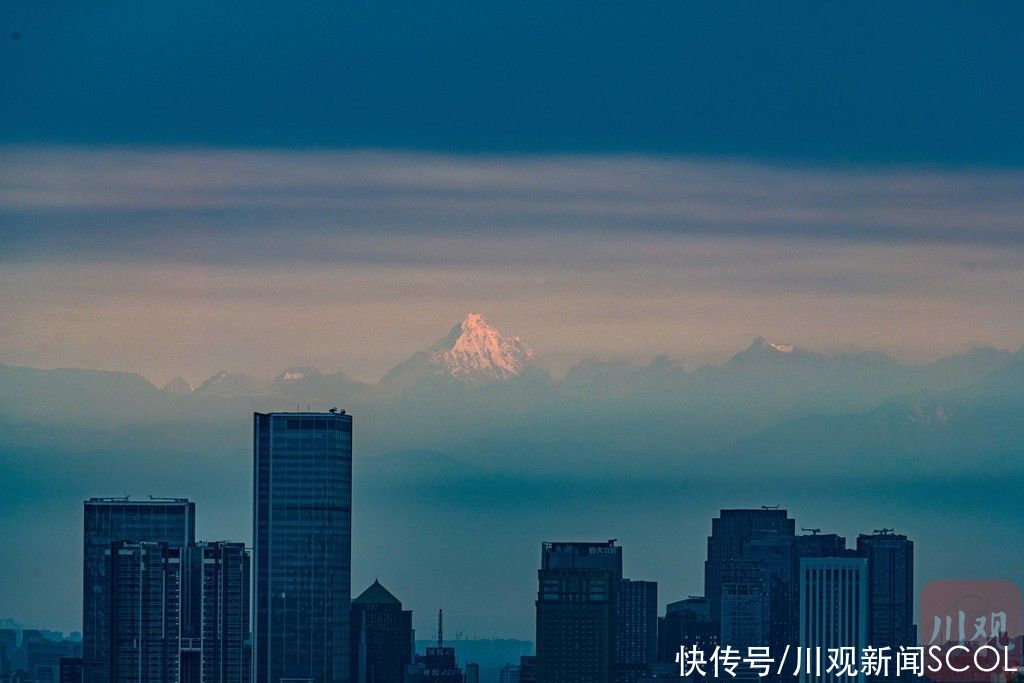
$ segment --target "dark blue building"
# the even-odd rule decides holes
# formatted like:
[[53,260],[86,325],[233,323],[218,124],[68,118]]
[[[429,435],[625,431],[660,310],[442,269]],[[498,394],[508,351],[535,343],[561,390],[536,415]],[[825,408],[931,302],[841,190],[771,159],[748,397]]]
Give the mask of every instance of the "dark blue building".
[[113,543],[123,541],[165,544],[170,547],[182,549],[195,541],[195,505],[186,499],[156,499],[133,501],[126,498],[93,498],[84,502],[83,609],[83,663],[85,682],[90,683],[108,683],[111,679],[111,659],[113,655],[111,647],[111,578],[108,572],[110,551]]
[[254,414],[254,615],[253,670],[255,683],[279,683],[284,680],[314,681],[318,683],[348,683],[350,667],[350,609],[352,418],[344,412]]

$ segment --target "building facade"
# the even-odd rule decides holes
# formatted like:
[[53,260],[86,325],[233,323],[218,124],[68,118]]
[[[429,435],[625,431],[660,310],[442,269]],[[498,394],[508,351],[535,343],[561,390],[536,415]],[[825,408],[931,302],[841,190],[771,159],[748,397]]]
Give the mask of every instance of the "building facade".
[[181,646],[182,548],[161,543],[121,541],[113,543],[107,556],[110,581],[110,639],[111,655],[109,671],[111,683],[178,683]]
[[347,683],[350,675],[350,618],[352,418],[343,412],[254,414],[254,599],[253,670],[255,683],[280,683],[284,681],[314,681],[318,683]]
[[864,558],[848,557],[805,558],[800,560],[800,576],[799,645],[805,652],[821,652],[821,657],[815,659],[813,666],[801,666],[800,682],[819,681],[864,681],[864,674],[859,672],[857,676],[846,676],[838,671],[827,672],[828,659],[824,654],[831,648],[851,647],[859,654],[867,644],[868,610],[868,563]]
[[787,510],[768,508],[759,509],[722,509],[719,517],[712,519],[712,532],[707,542],[707,559],[705,563],[705,596],[708,601],[710,618],[714,621],[721,621],[722,589],[724,563],[742,558],[745,544],[753,539],[771,537],[787,537],[792,538],[795,534],[795,521],[788,517]]
[[609,541],[604,543],[543,543],[537,602],[536,649],[537,682],[542,683],[607,683],[611,682],[615,653],[615,592],[622,577],[622,548]]
[[110,599],[111,581],[107,571],[112,544],[121,541],[164,544],[181,549],[194,542],[195,524],[195,505],[186,499],[157,499],[133,501],[126,498],[93,498],[84,502],[83,605],[83,661],[84,677],[87,683],[108,683],[111,679],[111,625],[112,607]]
[[201,542],[187,548],[183,580],[181,683],[248,683],[250,679],[251,653],[248,644],[250,625],[250,555],[244,544],[228,542]]
[[658,623],[657,582],[621,579],[618,584],[615,597],[615,641],[614,678],[617,683],[633,683],[645,674],[648,666],[657,659],[658,641],[657,627]]
[[412,611],[402,609],[402,603],[375,579],[373,584],[352,601],[351,616],[351,683],[402,683],[406,668],[412,663],[414,650],[414,634],[412,626]]
[[[896,534],[887,529],[859,535],[857,541],[857,554],[867,560],[868,572],[868,641],[872,647],[891,647],[893,652],[898,652],[901,646],[909,647],[917,644],[916,629],[914,625],[914,544],[904,535]],[[872,677],[874,681],[899,680],[894,674],[887,677]]]

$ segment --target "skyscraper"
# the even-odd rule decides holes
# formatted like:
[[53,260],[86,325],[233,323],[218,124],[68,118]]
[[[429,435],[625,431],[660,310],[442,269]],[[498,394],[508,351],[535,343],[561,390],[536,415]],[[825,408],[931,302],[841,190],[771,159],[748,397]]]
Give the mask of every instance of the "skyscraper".
[[692,596],[686,599],[667,604],[665,616],[659,619],[658,662],[673,665],[681,647],[689,648],[694,646],[705,652],[713,652],[720,641],[720,623],[710,620],[707,599],[700,596]]
[[745,543],[753,539],[774,536],[782,536],[793,537],[795,533],[795,521],[789,518],[786,510],[769,508],[759,509],[722,509],[719,517],[712,520],[712,533],[707,542],[708,553],[705,565],[705,595],[708,600],[710,618],[714,621],[721,621],[722,580],[723,565],[726,561],[740,559],[742,555]]
[[187,548],[183,572],[181,683],[248,683],[250,679],[251,655],[248,645],[250,622],[250,554],[243,544],[227,542],[201,542]]
[[622,575],[622,550],[612,540],[604,543],[544,543],[542,547],[542,564],[538,573],[539,589],[536,603],[537,615],[537,682],[542,683],[606,683],[610,682],[615,653],[615,611],[614,594]]
[[349,677],[351,522],[352,418],[343,412],[254,414],[254,679],[255,683],[279,683],[283,680],[306,680],[321,683],[347,683]]
[[121,541],[113,543],[107,556],[107,566],[110,579],[110,638],[111,656],[109,674],[111,683],[178,683],[181,646],[182,549],[162,543]]
[[805,651],[815,652],[820,647],[821,658],[811,660],[821,662],[820,670],[815,663],[809,672],[806,664],[801,667],[800,681],[864,681],[863,672],[856,677],[842,676],[836,671],[826,673],[828,662],[826,653],[829,648],[853,647],[859,653],[867,644],[867,583],[868,563],[864,558],[846,557],[804,558],[800,560],[799,644]]
[[[882,529],[870,534],[859,534],[857,541],[857,554],[866,559],[868,570],[868,605],[869,619],[867,635],[869,645],[880,648],[888,646],[895,652],[902,646],[908,647],[916,644],[914,621],[914,544],[904,535],[895,534],[891,529]],[[896,675],[886,677],[877,677],[872,680],[897,680]]]
[[412,662],[414,648],[411,610],[402,610],[402,603],[375,579],[373,584],[352,601],[351,616],[351,683],[402,683],[406,667]]
[[133,501],[126,498],[93,498],[84,502],[83,607],[83,666],[86,683],[106,683],[110,682],[111,630],[110,578],[107,572],[109,553],[114,542],[125,541],[166,544],[171,547],[183,548],[194,541],[195,517],[195,504],[185,499],[156,499]]
[[657,635],[658,612],[657,582],[620,579],[614,598],[615,606],[615,644],[614,677],[617,683],[632,683],[645,674],[648,665],[657,659],[658,636]]
[[721,562],[721,643],[745,652],[750,647],[767,645],[770,641],[770,604],[769,585],[761,561],[733,559]]

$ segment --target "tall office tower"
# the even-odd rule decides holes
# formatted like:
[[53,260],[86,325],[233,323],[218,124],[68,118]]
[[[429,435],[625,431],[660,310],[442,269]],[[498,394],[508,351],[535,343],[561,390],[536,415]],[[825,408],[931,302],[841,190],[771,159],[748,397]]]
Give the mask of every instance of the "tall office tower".
[[402,683],[405,669],[411,663],[414,649],[412,621],[412,611],[402,609],[402,603],[377,580],[351,603],[351,683]]
[[327,413],[275,413],[254,415],[254,628],[253,667],[255,683],[279,683],[286,680],[314,681],[318,683],[347,683],[349,676],[351,525],[352,416],[332,411]]
[[745,544],[743,555],[744,559],[760,563],[762,573],[762,584],[761,589],[765,596],[767,611],[767,628],[766,641],[759,644],[768,646],[774,651],[784,651],[786,646],[795,644],[798,636],[797,628],[796,611],[793,606],[797,596],[798,555],[793,537],[772,535],[754,539]]
[[[891,529],[882,529],[870,534],[859,534],[857,541],[857,554],[867,560],[868,572],[868,643],[874,647],[891,647],[894,652],[902,646],[908,647],[916,644],[913,601],[914,597],[914,544],[904,535],[895,534]],[[888,677],[872,677],[876,681],[899,680],[894,674]]]
[[760,562],[752,560],[726,560],[721,563],[721,643],[745,652],[751,647],[763,646],[769,643],[769,630],[770,620],[768,591],[764,570]]
[[110,580],[106,570],[111,544],[118,541],[128,541],[166,544],[173,547],[183,548],[194,541],[195,517],[195,504],[185,499],[157,499],[134,501],[123,498],[93,498],[84,502],[83,609],[83,664],[86,683],[109,683],[111,650],[110,645]]
[[[480,683],[480,667],[478,663],[467,663],[465,669],[465,683]],[[519,683],[517,678],[515,683]]]
[[614,662],[615,640],[615,591],[622,577],[622,550],[611,540],[605,543],[544,543],[542,547],[542,564],[538,573],[539,589],[536,603],[537,679],[538,683],[609,683]]
[[617,683],[633,683],[645,673],[649,664],[656,661],[658,644],[657,635],[658,607],[656,582],[622,579],[618,584],[615,596],[615,646],[614,677]]
[[181,646],[181,609],[182,549],[162,543],[120,541],[112,544],[106,559],[110,583],[110,639],[111,657],[109,671],[111,683],[177,683],[179,679],[179,661]]
[[812,657],[812,666],[801,666],[800,681],[864,681],[863,673],[854,676],[842,676],[838,670],[826,673],[828,666],[827,649],[832,648],[853,647],[858,653],[867,646],[868,562],[861,557],[804,558],[800,560],[800,584],[799,645],[807,652],[821,652],[821,658]]
[[705,565],[705,595],[708,599],[710,618],[714,621],[719,621],[721,617],[721,592],[723,563],[730,560],[740,559],[745,545],[749,540],[771,536],[793,537],[795,533],[795,521],[789,518],[786,510],[762,508],[760,509],[722,509],[719,517],[712,520],[712,533],[707,542],[708,553]]
[[201,542],[187,547],[183,570],[181,683],[248,683],[250,679],[251,655],[248,644],[250,624],[250,555],[244,544],[227,542]]
[[711,653],[719,643],[720,624],[710,620],[706,597],[692,596],[686,599],[667,604],[665,617],[659,618],[658,659],[659,663],[672,664],[681,647],[690,648],[695,646],[702,651]]

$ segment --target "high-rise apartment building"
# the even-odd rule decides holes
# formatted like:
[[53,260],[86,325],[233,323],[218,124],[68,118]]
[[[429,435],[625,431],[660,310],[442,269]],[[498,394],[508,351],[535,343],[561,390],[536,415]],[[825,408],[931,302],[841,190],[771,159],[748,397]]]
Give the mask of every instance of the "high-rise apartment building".
[[121,541],[112,543],[107,558],[108,575],[110,579],[109,602],[111,606],[110,621],[110,653],[109,679],[111,683],[177,683],[179,676],[181,636],[182,567],[183,549],[163,543]]
[[87,683],[108,683],[111,679],[111,635],[112,631],[111,578],[108,573],[109,557],[114,542],[129,541],[138,543],[165,544],[169,547],[182,548],[194,542],[195,524],[195,505],[186,499],[155,499],[134,501],[126,498],[93,498],[84,502],[83,607],[83,662],[84,678]]
[[250,624],[250,555],[244,544],[227,542],[201,542],[187,548],[183,572],[181,683],[246,683],[250,682],[251,652],[248,643]]
[[254,599],[253,670],[255,683],[280,683],[284,681],[314,681],[318,683],[347,683],[350,675],[350,616],[352,417],[342,412],[254,414]]
[[657,632],[658,616],[657,582],[620,579],[614,598],[615,606],[615,656],[613,670],[616,683],[633,683],[646,673],[648,665],[657,660],[658,636]]

